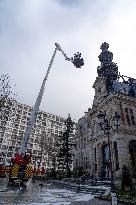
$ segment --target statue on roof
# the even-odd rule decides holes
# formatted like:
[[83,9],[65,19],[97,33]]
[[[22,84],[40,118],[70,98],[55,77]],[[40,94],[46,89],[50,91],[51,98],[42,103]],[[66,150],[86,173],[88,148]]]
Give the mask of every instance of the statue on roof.
[[109,51],[108,52],[109,44],[105,42],[103,43],[102,44],[100,48],[102,51],[98,57],[100,62],[101,62],[101,63],[100,67],[99,65],[97,69],[98,77],[105,77],[109,79],[109,78],[113,80],[116,80],[118,75],[118,67],[116,63],[112,62],[113,58],[113,53]]

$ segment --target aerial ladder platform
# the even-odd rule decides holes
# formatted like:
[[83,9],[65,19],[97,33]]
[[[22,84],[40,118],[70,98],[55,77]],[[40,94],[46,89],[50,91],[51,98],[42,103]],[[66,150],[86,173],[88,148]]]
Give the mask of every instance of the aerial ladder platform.
[[31,156],[32,158],[31,153],[27,154],[27,147],[29,140],[29,136],[30,138],[31,131],[36,120],[40,105],[43,95],[46,83],[53,63],[56,55],[57,51],[60,51],[63,55],[65,58],[65,60],[71,61],[77,69],[84,65],[84,61],[82,57],[81,59],[81,53],[78,52],[74,54],[74,57],[68,58],[67,56],[58,43],[55,43],[55,48],[51,59],[45,76],[42,83],[40,90],[33,109],[32,112],[30,119],[27,124],[27,125],[23,138],[19,152],[15,153],[15,155],[11,160],[11,164],[9,176],[9,184],[12,185],[17,184],[15,183],[19,182],[19,184],[26,182],[31,178],[33,169],[32,171]]

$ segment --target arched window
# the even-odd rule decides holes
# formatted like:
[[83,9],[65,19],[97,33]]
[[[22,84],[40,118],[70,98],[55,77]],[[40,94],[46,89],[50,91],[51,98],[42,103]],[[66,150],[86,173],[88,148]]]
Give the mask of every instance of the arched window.
[[129,143],[129,151],[131,163],[132,166],[133,176],[136,177],[136,140],[131,140]]
[[130,158],[132,166],[136,166],[136,140],[131,140],[129,143],[129,150]]
[[109,160],[109,148],[108,144],[105,144],[103,147],[102,153],[103,157],[103,162],[108,162]]
[[117,142],[115,140],[113,143],[115,155],[115,160],[116,170],[119,170],[119,166],[118,155]]

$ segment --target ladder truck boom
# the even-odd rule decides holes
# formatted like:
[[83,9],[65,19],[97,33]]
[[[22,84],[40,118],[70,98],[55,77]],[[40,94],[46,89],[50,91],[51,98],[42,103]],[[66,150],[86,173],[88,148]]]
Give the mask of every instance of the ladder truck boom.
[[31,132],[31,131],[36,120],[40,105],[43,95],[45,87],[46,82],[52,65],[54,61],[57,50],[61,52],[65,58],[65,60],[71,61],[77,69],[84,65],[84,62],[82,57],[81,59],[81,54],[78,52],[76,55],[75,53],[73,58],[68,58],[64,51],[62,49],[59,44],[55,43],[55,49],[54,51],[47,70],[45,77],[43,80],[40,90],[33,109],[32,112],[29,122],[28,121],[27,125],[23,138],[19,152],[16,153],[14,158],[11,159],[12,165],[10,170],[9,179],[9,186],[10,184],[13,185],[17,183],[15,182],[23,183],[28,181],[31,176],[32,172],[31,157],[31,153],[29,156],[26,152],[29,139]]
[[73,58],[68,58],[67,56],[58,43],[55,43],[55,49],[49,64],[45,77],[43,81],[35,104],[29,121],[27,125],[27,127],[25,131],[21,145],[19,152],[20,153],[25,154],[25,151],[26,153],[28,143],[32,128],[37,117],[37,116],[39,109],[42,98],[44,91],[46,82],[52,65],[54,61],[54,60],[57,50],[61,52],[65,58],[65,60],[71,61],[77,68],[81,68],[80,67],[85,64],[84,63],[83,58],[81,58],[81,54],[79,52],[73,56],[75,57]]
[[50,70],[54,60],[58,47],[55,47],[55,49],[52,57],[47,70],[46,75],[42,83],[39,93],[37,98],[33,109],[32,112],[31,116],[26,129],[23,137],[23,142],[22,140],[21,146],[19,151],[20,155],[21,153],[25,154],[25,151],[26,153],[28,143],[32,128],[37,117],[37,116],[39,109],[42,98],[44,92],[45,86],[45,84],[47,80]]

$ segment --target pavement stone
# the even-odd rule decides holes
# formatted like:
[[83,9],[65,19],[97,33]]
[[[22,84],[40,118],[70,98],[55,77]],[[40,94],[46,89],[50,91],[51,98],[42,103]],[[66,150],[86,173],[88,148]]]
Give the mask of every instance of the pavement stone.
[[[102,200],[94,198],[95,199],[88,200],[90,201],[80,202],[72,202],[71,205],[111,205],[111,202],[109,201]],[[118,205],[124,205],[119,203],[118,203]],[[127,204],[129,205],[129,203]]]
[[[66,202],[65,203],[64,202],[58,204],[65,205],[63,204],[76,205],[111,205],[111,202],[109,201],[100,200],[95,198],[94,199],[89,196],[92,194],[76,193],[74,190],[73,192],[69,191],[66,189],[60,191],[60,189],[56,189],[56,187],[53,188],[52,184],[44,184],[43,188],[40,186],[38,181],[32,185],[30,181],[30,183],[28,187],[28,190],[24,191],[23,190],[19,191],[18,189],[16,190],[8,190],[4,189],[6,188],[5,184],[6,182],[7,181],[3,180],[3,186],[1,186],[2,185],[2,181],[0,179],[1,184],[0,185],[1,191],[0,194],[0,205],[5,205],[18,204],[22,205],[27,204],[34,204],[38,205],[45,204],[51,205],[52,204],[56,204],[56,199],[62,201]],[[87,200],[88,197],[88,201],[83,201],[82,202],[83,198],[86,200]],[[75,196],[78,199],[76,200],[75,201]],[[46,202],[50,201],[49,202],[49,203]],[[55,190],[55,194],[54,192]],[[52,197],[52,201],[51,199]],[[72,201],[73,199],[73,203]]]

